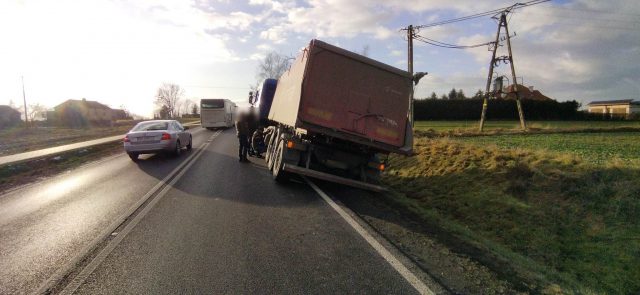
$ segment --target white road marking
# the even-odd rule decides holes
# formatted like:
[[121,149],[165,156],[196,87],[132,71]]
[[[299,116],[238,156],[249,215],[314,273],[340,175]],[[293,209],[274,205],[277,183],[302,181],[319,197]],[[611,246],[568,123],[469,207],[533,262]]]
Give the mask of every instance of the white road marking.
[[105,248],[101,250],[99,254],[64,288],[61,293],[66,294],[72,294],[100,264],[106,257],[149,211],[162,197],[175,184],[197,159],[211,142],[215,138],[222,132],[217,131],[204,143],[200,147],[197,152],[191,155],[173,170],[150,190],[137,202],[111,224],[99,235],[95,239],[79,252],[80,254],[73,259],[41,285],[36,293],[41,294],[45,293],[54,286],[80,262],[88,253],[113,232],[142,205],[175,175],[175,178],[169,183],[156,196],[122,231],[118,232],[115,238],[109,242]]
[[304,176],[303,178],[312,189],[325,201],[361,236],[368,242],[370,246],[380,254],[399,274],[421,294],[425,294],[436,295],[433,291],[417,277],[388,250],[381,244],[364,228],[346,212],[337,204],[323,191],[314,183]]

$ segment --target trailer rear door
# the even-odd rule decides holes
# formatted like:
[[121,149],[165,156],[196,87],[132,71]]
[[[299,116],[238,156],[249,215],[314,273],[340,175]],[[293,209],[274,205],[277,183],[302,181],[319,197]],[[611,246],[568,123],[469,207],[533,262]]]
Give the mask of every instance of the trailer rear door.
[[335,130],[355,136],[388,144],[398,147],[403,146],[409,105],[408,99],[410,94],[411,80],[408,73],[314,39],[310,47],[308,59],[306,66],[300,110],[298,119],[304,122]]

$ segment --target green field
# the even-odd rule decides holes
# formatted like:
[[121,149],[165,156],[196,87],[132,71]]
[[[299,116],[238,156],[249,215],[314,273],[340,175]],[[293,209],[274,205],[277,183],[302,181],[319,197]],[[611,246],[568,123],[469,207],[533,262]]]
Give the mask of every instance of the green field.
[[516,135],[502,135],[467,137],[454,138],[456,140],[480,146],[494,145],[503,149],[522,149],[571,154],[582,158],[583,161],[594,165],[605,166],[613,164],[624,167],[640,167],[640,132],[625,132],[609,133],[604,132],[600,133],[571,133]]
[[[573,129],[596,128],[614,128],[627,127],[640,128],[640,121],[527,121],[527,127],[534,129]],[[435,131],[473,130],[477,129],[479,125],[479,120],[477,121],[417,121],[415,124],[416,130],[427,130],[431,129]],[[519,121],[485,121],[485,130],[491,130],[502,129],[509,130],[513,129],[515,130],[520,129],[520,125]]]
[[[640,132],[627,131],[609,132],[578,132],[579,129],[627,127],[639,127],[639,122],[544,122],[545,133],[479,135],[471,132],[447,133],[443,136],[427,137],[433,133],[417,134],[414,157],[392,156],[383,181],[399,193],[390,200],[422,217],[426,224],[434,224],[460,239],[484,251],[465,253],[473,257],[485,257],[508,263],[513,269],[505,270],[496,265],[493,269],[516,282],[523,282],[532,293],[582,294],[640,294],[640,156]],[[419,128],[429,128],[447,131],[473,126],[471,122],[418,122]],[[489,128],[500,128],[517,122],[497,122]],[[564,131],[555,129],[573,129],[570,133]]]

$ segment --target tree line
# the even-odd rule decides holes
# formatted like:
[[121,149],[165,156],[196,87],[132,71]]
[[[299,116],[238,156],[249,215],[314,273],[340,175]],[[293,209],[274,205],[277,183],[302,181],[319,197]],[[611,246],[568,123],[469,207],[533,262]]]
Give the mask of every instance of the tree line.
[[439,96],[434,92],[433,92],[425,99],[434,99],[451,100],[474,99],[483,98],[484,96],[484,92],[480,89],[477,90],[473,96],[469,97],[466,96],[466,95],[462,89],[458,89],[452,88],[447,94],[443,94]]
[[[480,114],[482,109],[483,99],[475,97],[463,99],[450,99],[428,99],[416,100],[414,106],[415,120],[476,120],[480,118]],[[576,101],[559,102],[555,100],[537,100],[523,99],[522,102],[523,111],[526,119],[535,120],[584,120],[597,119],[602,116],[594,116],[585,112],[579,111],[580,103]],[[488,100],[487,119],[514,120],[518,119],[518,115],[515,100],[498,98]]]

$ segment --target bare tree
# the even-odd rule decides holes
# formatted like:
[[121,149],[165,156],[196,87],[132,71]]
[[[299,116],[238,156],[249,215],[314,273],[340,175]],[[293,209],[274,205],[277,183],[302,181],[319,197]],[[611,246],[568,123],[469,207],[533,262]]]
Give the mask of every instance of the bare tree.
[[124,104],[122,104],[118,107],[124,112],[126,118],[128,119],[132,119],[132,114]]
[[161,114],[173,118],[177,116],[179,112],[180,100],[184,94],[184,90],[179,85],[171,83],[163,83],[158,89],[157,91],[155,103],[162,111]]
[[258,82],[258,84],[265,79],[274,78],[272,79],[277,79],[289,69],[291,62],[293,58],[280,54],[276,52],[269,52],[265,57],[258,66],[256,78]]
[[189,114],[191,109],[191,104],[192,106],[193,102],[191,99],[185,99],[182,106],[182,112],[180,112],[184,115]]
[[192,106],[192,107],[191,111],[192,115],[196,116],[199,115],[199,108],[197,103],[193,103]]
[[29,121],[33,122],[36,118],[42,119],[45,117],[46,113],[46,107],[39,103],[34,103],[36,104],[30,104],[29,107],[29,113],[28,115]]

